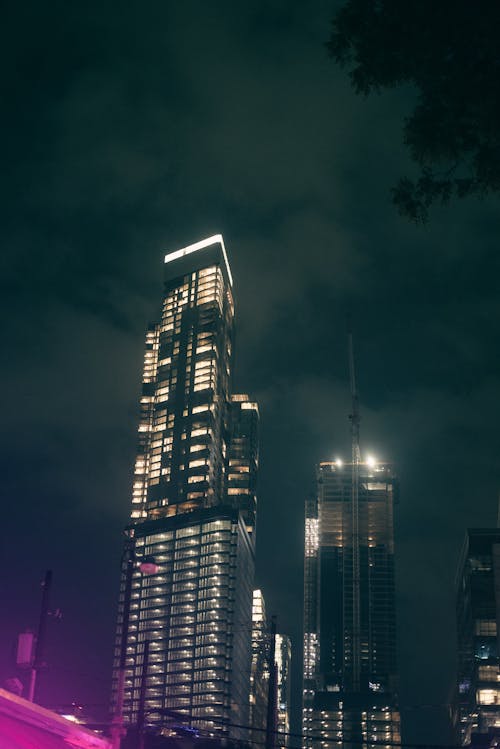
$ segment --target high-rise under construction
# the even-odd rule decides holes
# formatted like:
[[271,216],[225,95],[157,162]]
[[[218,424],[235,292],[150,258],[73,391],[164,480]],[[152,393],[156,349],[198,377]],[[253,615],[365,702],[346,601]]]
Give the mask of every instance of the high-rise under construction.
[[400,741],[400,724],[397,703],[393,508],[397,487],[396,479],[389,465],[358,459],[347,465],[340,461],[320,463],[317,472],[316,495],[306,503],[305,536],[303,729],[305,746],[314,749],[326,747],[378,747]]

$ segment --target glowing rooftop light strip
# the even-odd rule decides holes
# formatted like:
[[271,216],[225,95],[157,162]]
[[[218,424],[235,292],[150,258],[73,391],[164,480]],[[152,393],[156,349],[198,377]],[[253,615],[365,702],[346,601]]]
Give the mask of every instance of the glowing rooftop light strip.
[[218,243],[221,245],[226,268],[231,286],[233,285],[233,280],[229,265],[226,251],[222,235],[221,234],[217,234],[193,244],[181,249],[175,251],[166,255],[164,260],[165,264],[197,251]]

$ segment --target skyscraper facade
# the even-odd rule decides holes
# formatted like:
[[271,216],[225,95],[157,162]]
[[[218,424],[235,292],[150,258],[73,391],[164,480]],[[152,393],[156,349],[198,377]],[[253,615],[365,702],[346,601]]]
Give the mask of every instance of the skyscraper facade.
[[147,330],[142,394],[140,404],[139,444],[134,473],[131,521],[127,529],[127,552],[124,556],[115,653],[114,699],[119,691],[119,666],[125,644],[126,658],[123,708],[126,723],[138,723],[142,688],[147,722],[164,724],[170,715],[182,716],[182,723],[220,735],[244,738],[248,717],[251,650],[250,636],[254,566],[254,537],[256,506],[257,435],[258,409],[246,395],[231,396],[234,312],[231,272],[222,236],[218,235],[168,254],[165,258],[165,286],[161,319]]
[[[396,693],[397,687],[395,613],[393,514],[396,480],[389,465],[361,463],[354,465],[339,462],[321,462],[317,474],[317,493],[306,504],[305,537],[304,634],[303,728],[305,746],[319,749],[324,746],[368,747],[399,741],[400,733]],[[353,501],[353,486],[357,488]]]
[[500,663],[498,643],[500,612],[500,528],[492,529],[471,529],[467,531],[457,574],[457,622],[458,656],[457,683],[453,714],[458,740],[463,744],[476,744],[475,734],[500,733]]
[[161,320],[147,331],[139,432],[139,446],[134,475],[132,520],[165,517],[219,504],[224,496],[225,464],[227,451],[234,317],[232,278],[222,237],[216,236],[169,254],[165,258],[165,287]]

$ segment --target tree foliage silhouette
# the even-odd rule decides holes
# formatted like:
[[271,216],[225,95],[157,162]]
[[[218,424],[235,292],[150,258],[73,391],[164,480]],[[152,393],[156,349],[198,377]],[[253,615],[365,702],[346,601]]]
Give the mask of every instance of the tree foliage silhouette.
[[416,222],[425,222],[432,204],[473,194],[483,196],[500,190],[500,2],[496,0],[401,0],[347,0],[337,12],[332,22],[333,28],[327,47],[332,58],[348,71],[355,92],[365,95],[406,84],[414,86],[417,94],[416,107],[403,123],[404,141],[420,171],[414,179],[404,175],[392,190],[393,200],[401,213]]

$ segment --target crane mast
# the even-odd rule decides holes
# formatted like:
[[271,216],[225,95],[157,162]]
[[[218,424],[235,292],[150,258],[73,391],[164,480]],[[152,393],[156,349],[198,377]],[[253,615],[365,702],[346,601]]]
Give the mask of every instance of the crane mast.
[[360,462],[359,429],[360,421],[358,397],[356,385],[352,332],[349,336],[349,362],[351,401],[351,413],[349,417],[351,424],[352,472],[351,493],[351,533],[352,555],[352,644],[352,672],[351,687],[354,692],[359,691],[360,687],[360,562],[359,535],[359,470]]

